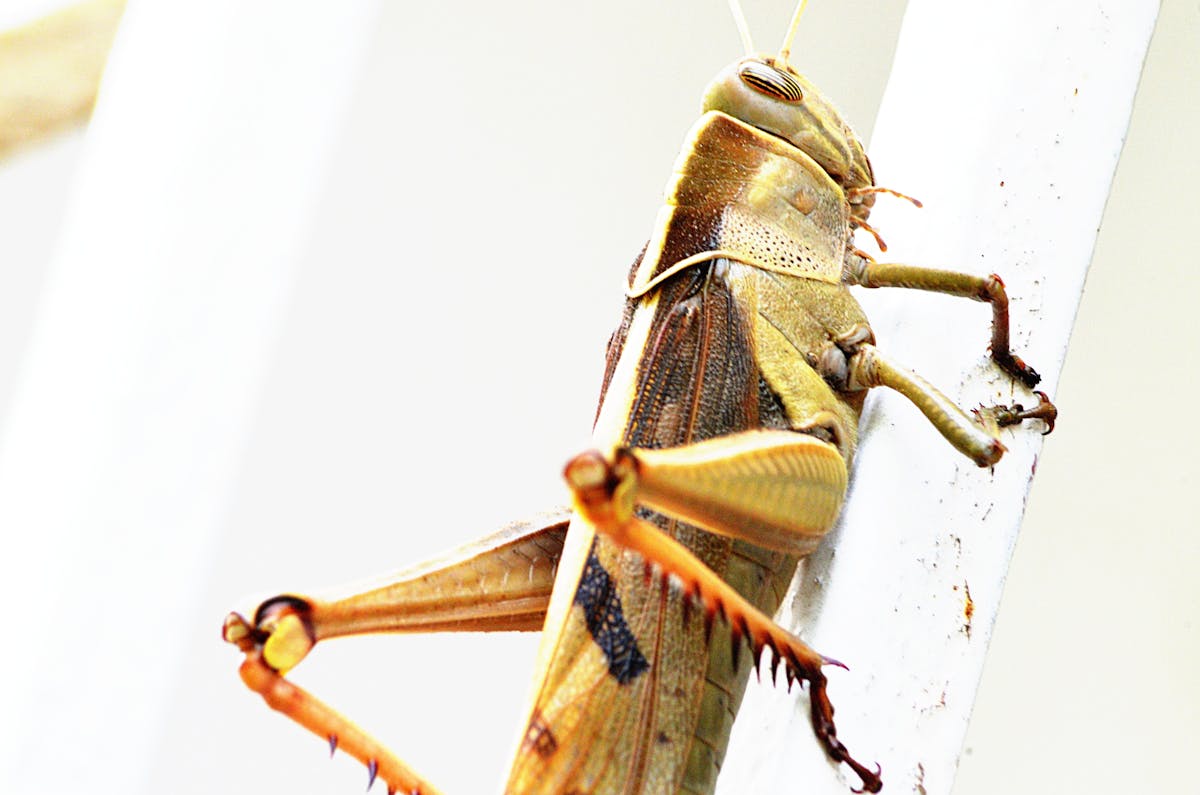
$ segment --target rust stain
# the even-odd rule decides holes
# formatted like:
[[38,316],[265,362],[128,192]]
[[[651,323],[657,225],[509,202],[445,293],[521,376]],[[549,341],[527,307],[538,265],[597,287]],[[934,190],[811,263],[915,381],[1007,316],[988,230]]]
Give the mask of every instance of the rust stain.
[[969,639],[971,633],[972,621],[975,608],[973,599],[972,599],[968,583],[964,579],[964,604],[963,608],[964,622],[964,631]]

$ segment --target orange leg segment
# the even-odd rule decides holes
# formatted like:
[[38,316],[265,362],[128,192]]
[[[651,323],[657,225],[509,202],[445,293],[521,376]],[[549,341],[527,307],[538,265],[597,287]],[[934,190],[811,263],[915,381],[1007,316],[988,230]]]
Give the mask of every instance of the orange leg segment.
[[702,605],[709,625],[718,617],[724,618],[731,628],[735,666],[743,640],[751,644],[757,669],[765,648],[770,650],[772,677],[782,661],[789,687],[796,679],[810,684],[811,720],[814,732],[832,759],[849,765],[862,781],[862,792],[878,792],[882,786],[879,769],[872,771],[851,757],[844,744],[837,738],[832,706],[826,691],[826,678],[820,668],[827,664],[846,666],[815,651],[760,611],[704,564],[686,547],[632,512],[637,479],[620,460],[611,464],[600,453],[594,451],[577,456],[567,465],[565,476],[574,493],[577,511],[599,531],[624,547],[638,553],[651,565],[656,565],[670,578],[678,580],[687,595]]
[[439,795],[439,791],[423,779],[379,742],[342,715],[303,689],[291,683],[264,661],[260,650],[248,653],[239,670],[241,678],[250,689],[260,695],[271,708],[283,714],[310,731],[327,739],[332,752],[340,748],[365,765],[368,772],[368,790],[378,777],[386,782],[388,795],[400,792],[406,795]]
[[288,595],[276,597],[259,605],[252,622],[233,612],[225,620],[222,637],[246,655],[239,670],[242,680],[272,708],[329,742],[331,753],[339,748],[366,765],[370,785],[380,778],[387,786],[388,795],[438,795],[438,791],[368,733],[316,697],[285,679],[285,674],[306,657],[320,639],[375,632],[481,631],[519,631],[540,629],[549,599],[570,513],[563,509],[528,522],[514,524],[497,534],[462,549],[441,561],[416,568],[378,586],[337,599],[323,600]]

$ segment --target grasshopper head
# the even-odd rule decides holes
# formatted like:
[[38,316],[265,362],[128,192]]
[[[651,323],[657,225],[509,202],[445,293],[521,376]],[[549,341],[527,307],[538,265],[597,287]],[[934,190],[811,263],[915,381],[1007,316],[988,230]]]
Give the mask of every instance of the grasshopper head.
[[[864,149],[857,136],[836,110],[809,81],[790,67],[783,59],[760,56],[748,56],[737,61],[719,73],[706,90],[703,103],[704,111],[717,110],[788,141],[813,159],[846,191],[871,187],[873,182],[872,170]],[[874,199],[868,193],[864,199]]]

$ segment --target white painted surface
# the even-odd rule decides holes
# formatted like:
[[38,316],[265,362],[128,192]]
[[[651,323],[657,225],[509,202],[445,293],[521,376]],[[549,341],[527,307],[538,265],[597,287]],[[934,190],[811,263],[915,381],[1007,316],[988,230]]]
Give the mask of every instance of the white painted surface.
[[[131,4],[112,57],[75,186],[6,419],[0,462],[0,524],[7,538],[0,566],[0,598],[9,608],[4,631],[12,652],[0,659],[0,791],[11,794],[91,791],[136,792],[144,790],[185,646],[197,623],[197,595],[211,565],[214,539],[229,506],[247,428],[278,329],[291,271],[357,67],[374,5],[363,2],[307,12],[289,3],[253,6],[219,1],[190,11],[155,3]],[[277,21],[287,14],[286,36]]]
[[[918,196],[927,208],[919,211],[884,199],[871,219],[892,246],[886,259],[982,273],[1000,271],[1009,289],[1014,349],[1044,375],[1042,389],[1054,393],[1159,3],[1046,4],[1039,2],[978,5],[912,0],[904,20],[894,65],[870,148],[878,183]],[[980,469],[953,451],[900,395],[876,395],[869,407],[850,497],[834,539],[808,563],[794,605],[796,627],[814,647],[851,665],[851,672],[830,671],[840,736],[861,762],[882,764],[886,792],[949,793],[1042,438],[1029,430],[1003,433],[1009,452],[994,469]],[[1035,400],[985,360],[991,312],[983,304],[892,289],[864,296],[881,347],[906,362],[965,407]],[[836,771],[811,741],[806,719],[778,690],[757,690],[747,698],[724,771],[723,793],[785,791],[788,782],[804,781],[806,792],[842,793],[859,782],[848,770]],[[965,616],[968,591],[974,615]]]

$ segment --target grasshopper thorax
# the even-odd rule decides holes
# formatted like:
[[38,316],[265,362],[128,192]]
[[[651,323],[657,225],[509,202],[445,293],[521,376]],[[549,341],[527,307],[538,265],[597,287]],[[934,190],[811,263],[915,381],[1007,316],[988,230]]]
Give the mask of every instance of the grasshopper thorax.
[[[735,62],[720,72],[705,91],[703,111],[721,111],[739,120],[784,139],[813,159],[847,193],[873,186],[873,174],[868,158],[858,137],[837,111],[810,82],[784,62],[781,68],[778,59],[766,56],[747,56]],[[853,214],[865,221],[873,195],[865,194]]]

